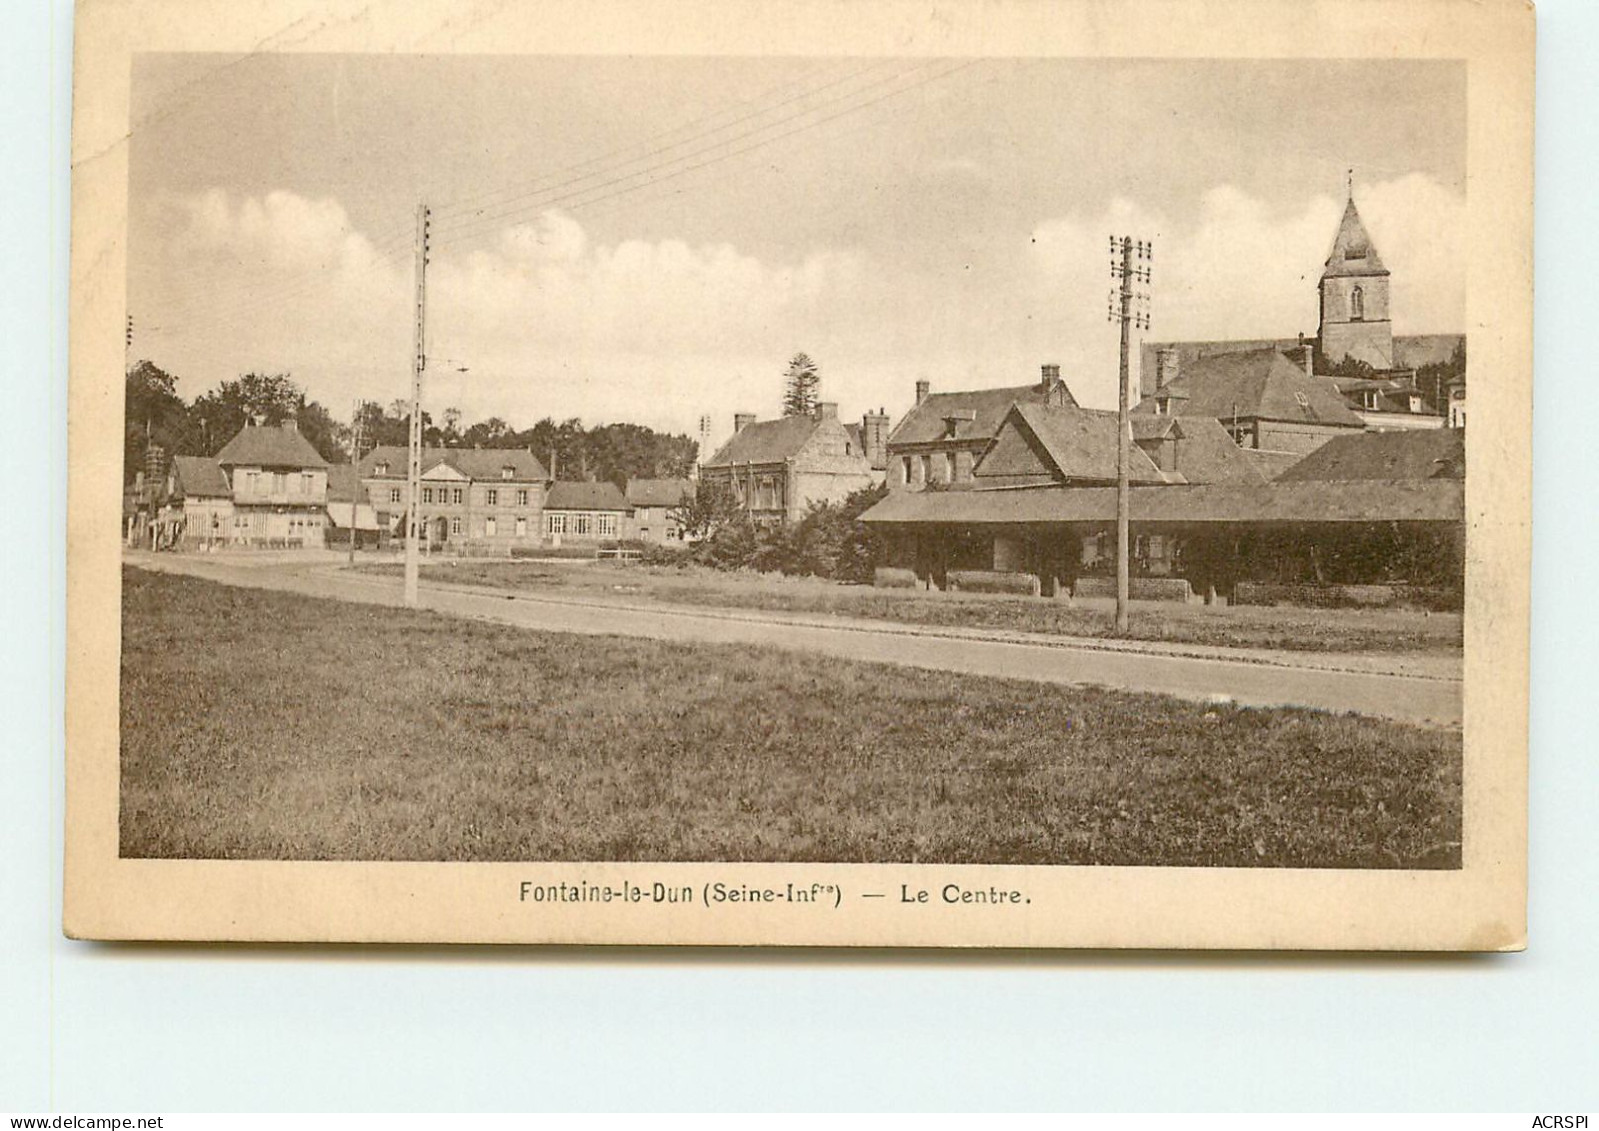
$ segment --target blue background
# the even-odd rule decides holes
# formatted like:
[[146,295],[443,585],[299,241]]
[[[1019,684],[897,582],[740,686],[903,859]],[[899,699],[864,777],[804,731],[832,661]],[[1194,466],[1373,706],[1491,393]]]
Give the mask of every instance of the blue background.
[[60,937],[60,830],[71,7],[60,0],[10,7],[0,77],[4,145],[0,197],[7,251],[0,258],[0,363],[7,528],[0,558],[0,719],[0,1110],[119,1111],[324,1109],[757,1108],[1373,1109],[1588,1110],[1595,1108],[1599,860],[1593,834],[1599,777],[1593,703],[1596,567],[1593,485],[1594,267],[1598,15],[1580,0],[1546,0],[1539,23],[1534,612],[1530,952],[1492,958],[1098,955],[872,955],[809,953],[126,947],[74,944]]

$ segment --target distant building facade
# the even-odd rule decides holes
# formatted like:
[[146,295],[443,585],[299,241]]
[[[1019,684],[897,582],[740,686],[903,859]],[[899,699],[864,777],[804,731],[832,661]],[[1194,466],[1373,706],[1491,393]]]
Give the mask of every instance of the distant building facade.
[[916,381],[914,406],[885,439],[887,481],[892,490],[919,490],[931,485],[970,482],[975,467],[987,451],[1011,407],[1018,404],[1070,407],[1078,404],[1061,378],[1059,365],[1044,364],[1036,384],[940,393],[934,393],[927,379]]
[[544,533],[547,543],[553,547],[615,541],[631,537],[631,509],[625,496],[612,482],[573,482],[561,481],[551,485],[544,515]]
[[[463,552],[508,553],[514,548],[539,545],[549,478],[540,460],[525,450],[429,448],[422,453],[421,499],[418,506],[423,542],[429,548]],[[360,479],[380,528],[390,536],[403,538],[407,502],[408,454],[404,447],[385,446],[374,449],[360,463]]]
[[839,502],[853,492],[880,481],[863,447],[862,439],[839,421],[836,404],[824,401],[813,414],[757,422],[751,414],[736,414],[734,435],[700,469],[700,489],[726,491],[756,523],[766,525],[799,520],[809,503]]
[[682,543],[681,507],[693,497],[695,487],[687,478],[666,479],[632,479],[627,484],[625,499],[630,511],[630,537],[649,543],[675,545]]
[[1304,454],[1335,436],[1365,429],[1365,424],[1330,381],[1311,377],[1276,348],[1268,347],[1246,351],[1217,353],[1199,357],[1185,367],[1177,364],[1172,352],[1162,356],[1156,387],[1134,407],[1134,414],[1186,419],[1201,418],[1217,421],[1240,447],[1273,452]]

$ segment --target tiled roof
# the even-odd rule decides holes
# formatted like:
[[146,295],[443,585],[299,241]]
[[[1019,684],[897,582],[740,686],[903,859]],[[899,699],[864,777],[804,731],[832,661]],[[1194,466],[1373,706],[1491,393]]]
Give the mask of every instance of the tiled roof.
[[1173,421],[1176,432],[1176,467],[1168,474],[1190,484],[1218,484],[1257,485],[1270,481],[1271,475],[1252,455],[1251,451],[1240,447],[1216,420],[1203,417],[1186,417]]
[[680,505],[686,497],[692,494],[692,486],[687,479],[634,479],[627,482],[626,501],[634,507],[674,507]]
[[1323,277],[1356,276],[1377,276],[1390,274],[1384,266],[1351,198],[1347,203],[1331,252],[1326,262]]
[[[971,413],[973,417],[957,422],[954,439],[989,439],[996,434],[1012,404],[1046,404],[1050,398],[1040,382],[1027,385],[930,394],[910,411],[889,434],[887,441],[889,445],[932,442],[949,438],[946,419],[953,414]],[[1063,384],[1058,389],[1066,404],[1076,406],[1075,400]]]
[[1464,478],[1464,434],[1459,429],[1435,429],[1364,433],[1334,438],[1308,454],[1278,477],[1278,482],[1319,481],[1372,481],[1458,479]]
[[1290,468],[1297,464],[1304,457],[1304,453],[1261,450],[1239,447],[1238,451],[1248,459],[1259,471],[1265,480],[1270,481],[1277,479]]
[[[531,453],[523,449],[490,449],[438,448],[424,448],[422,455],[423,474],[442,462],[475,481],[504,480],[503,469],[508,466],[513,469],[512,482],[547,482],[549,477],[542,463]],[[408,450],[403,446],[390,445],[377,447],[363,459],[361,465],[361,478],[407,478]],[[388,464],[387,474],[379,475],[375,469],[382,464]]]
[[[1181,416],[1203,416],[1225,421],[1235,414],[1240,418],[1359,427],[1364,426],[1329,380],[1309,378],[1274,347],[1244,352],[1220,353],[1193,360],[1168,387],[1187,396],[1174,402],[1174,410]],[[1133,411],[1140,413],[1155,412],[1154,396],[1142,399]]]
[[560,481],[551,486],[545,505],[546,510],[617,511],[626,511],[630,509],[627,500],[616,486],[608,481],[596,482],[576,482]]
[[353,501],[365,504],[368,500],[366,489],[361,483],[354,468],[347,464],[335,464],[328,467],[327,499],[330,503],[337,502],[347,504]]
[[763,463],[780,462],[797,454],[811,437],[821,422],[815,418],[804,414],[750,423],[732,436],[704,466],[711,467],[740,463]]
[[[1175,485],[1138,488],[1131,492],[1131,520],[1144,523],[1296,523],[1420,521],[1461,522],[1464,517],[1464,484],[1453,479],[1365,482],[1281,482],[1248,486],[1228,484]],[[892,493],[861,516],[865,522],[884,525],[947,524],[970,526],[1028,523],[1114,522],[1117,493],[1115,487],[1054,487],[1022,489]]]
[[247,426],[232,438],[214,458],[221,467],[242,466],[313,468],[327,467],[327,463],[294,425],[287,423],[279,427],[265,426]]
[[203,497],[232,497],[232,491],[225,474],[216,460],[208,457],[174,456],[173,463],[177,484],[177,494],[184,496]]
[[[1012,410],[1011,419],[1022,420],[1042,444],[1060,477],[1066,480],[1116,481],[1117,477],[1119,432],[1117,414],[1075,407],[1054,407],[1037,404],[1018,404]],[[1160,483],[1166,480],[1142,450],[1134,447],[1130,455],[1129,473],[1131,481],[1137,483]],[[980,465],[974,474],[981,475]]]

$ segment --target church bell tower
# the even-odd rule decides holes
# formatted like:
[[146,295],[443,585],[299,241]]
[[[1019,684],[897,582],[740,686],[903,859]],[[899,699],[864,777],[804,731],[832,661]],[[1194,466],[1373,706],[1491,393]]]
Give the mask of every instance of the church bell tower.
[[1393,368],[1393,348],[1389,298],[1390,278],[1354,204],[1351,189],[1332,249],[1320,280],[1320,350],[1329,363],[1337,364],[1351,357],[1382,371]]

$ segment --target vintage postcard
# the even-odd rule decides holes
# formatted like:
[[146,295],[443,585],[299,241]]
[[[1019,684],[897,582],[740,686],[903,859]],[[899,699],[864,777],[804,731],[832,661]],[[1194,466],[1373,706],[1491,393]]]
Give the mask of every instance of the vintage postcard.
[[1509,950],[1525,946],[1530,437],[1533,12],[1519,2],[1193,2],[681,5],[85,0],[78,8],[73,146],[66,931],[79,938],[640,944]]

